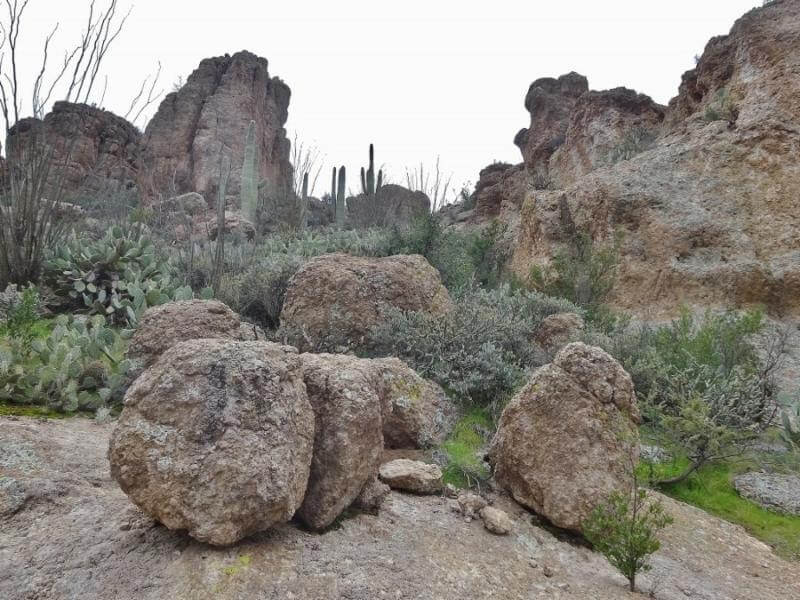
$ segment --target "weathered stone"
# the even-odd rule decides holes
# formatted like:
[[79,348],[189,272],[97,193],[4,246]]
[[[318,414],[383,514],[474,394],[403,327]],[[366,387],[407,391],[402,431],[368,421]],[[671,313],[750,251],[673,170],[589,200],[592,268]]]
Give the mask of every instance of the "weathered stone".
[[548,351],[552,352],[556,351],[571,341],[575,341],[577,337],[584,328],[585,324],[583,318],[579,315],[575,313],[557,313],[548,316],[543,319],[535,335],[535,341]]
[[483,521],[485,528],[492,533],[499,535],[508,535],[513,529],[513,522],[505,511],[490,506],[486,506],[480,511],[480,515]]
[[735,477],[733,483],[735,488],[740,495],[768,510],[791,515],[800,515],[800,476],[788,474],[750,472]]
[[390,487],[382,482],[375,476],[366,483],[356,499],[353,503],[354,507],[362,510],[371,511],[377,511],[383,503],[390,492]]
[[229,545],[244,537],[290,519],[303,500],[310,471],[314,441],[314,414],[306,394],[300,357],[290,348],[264,342],[241,342],[212,339],[200,339],[180,343],[168,349],[154,366],[144,372],[127,392],[124,407],[108,447],[112,475],[134,503],[170,529],[187,530],[193,538],[216,545]]
[[433,314],[442,314],[453,306],[446,288],[442,285],[438,272],[421,256],[396,255],[384,258],[357,257],[344,254],[330,254],[314,258],[304,264],[290,280],[280,318],[289,340],[301,350],[332,350],[361,343],[372,327],[380,322],[382,310],[388,306],[410,311],[423,311]]
[[421,494],[430,494],[439,493],[442,489],[442,472],[438,466],[407,459],[396,459],[381,465],[379,471],[380,479],[391,488]]
[[383,435],[385,448],[427,448],[439,445],[445,440],[459,416],[459,409],[439,385],[423,378],[397,358],[386,358],[373,360],[380,373],[381,388],[380,393],[383,406]]
[[364,487],[377,473],[383,449],[381,402],[376,390],[375,368],[371,361],[346,355],[316,354],[302,354],[301,358],[307,392],[315,415],[315,432],[314,451],[310,474],[304,500],[297,514],[308,526],[317,529],[328,527],[359,495]]
[[176,343],[194,339],[211,338],[235,340],[240,338],[240,317],[222,302],[215,300],[190,300],[165,303],[146,310],[140,321],[129,346],[127,357],[136,361],[138,369],[144,369],[154,364],[161,354]]
[[463,491],[456,497],[460,512],[463,516],[471,518],[477,518],[485,507],[488,506],[488,502],[481,496],[469,491]]
[[526,385],[505,408],[489,452],[489,461],[494,467],[495,480],[508,490],[518,502],[542,515],[559,527],[580,531],[581,524],[595,506],[613,492],[627,489],[638,457],[638,435],[637,424],[640,420],[631,378],[615,360],[601,349],[580,343],[572,343],[563,348],[551,363],[537,370]]
[[[506,163],[494,163],[481,170],[479,176],[473,196],[474,200],[474,215],[485,218],[497,217],[503,213],[504,208],[511,208],[514,212],[519,210],[533,185],[533,181],[529,176],[523,164],[513,166]],[[474,216],[469,214],[468,219]]]

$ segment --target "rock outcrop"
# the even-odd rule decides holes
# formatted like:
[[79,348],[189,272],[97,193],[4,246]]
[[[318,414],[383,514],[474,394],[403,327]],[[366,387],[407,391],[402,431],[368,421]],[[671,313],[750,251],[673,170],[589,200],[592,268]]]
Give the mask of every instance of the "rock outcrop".
[[358,228],[394,226],[404,227],[412,224],[414,220],[429,213],[431,209],[430,200],[424,192],[410,190],[397,184],[386,184],[381,187],[373,197],[363,194],[347,198],[347,218],[351,225]]
[[537,370],[523,389],[512,399],[503,412],[489,454],[496,481],[508,490],[518,502],[544,516],[558,527],[579,531],[582,523],[596,505],[604,501],[611,492],[627,490],[632,480],[632,470],[638,458],[638,423],[640,419],[631,379],[617,361],[600,349],[579,343],[572,343],[563,348],[552,362]]
[[384,258],[357,257],[344,254],[330,254],[317,257],[304,264],[290,280],[280,318],[281,325],[291,343],[303,350],[336,350],[361,343],[371,328],[380,321],[382,311],[388,306],[410,311],[422,311],[440,315],[452,307],[452,302],[446,289],[441,282],[439,274],[421,255],[397,255]]
[[284,127],[288,114],[290,88],[278,78],[269,75],[267,60],[245,51],[203,60],[179,90],[166,95],[146,129],[143,139],[140,187],[147,203],[157,200],[160,194],[200,193],[212,207],[216,203],[220,164],[220,147],[224,147],[231,162],[231,173],[227,190],[232,205],[238,202],[246,131],[252,119],[256,124],[257,171],[260,180],[265,180],[271,190],[288,190],[292,177],[292,167],[289,161],[290,146]]
[[310,471],[314,441],[314,414],[306,394],[301,362],[294,349],[263,342],[235,342],[223,340],[203,339],[179,343],[165,352],[157,363],[140,376],[126,394],[124,407],[108,447],[112,476],[135,504],[170,529],[187,530],[193,538],[216,545],[229,545],[244,537],[290,519],[302,503]]
[[549,168],[549,160],[553,153],[564,143],[571,115],[578,100],[588,89],[588,80],[582,75],[572,72],[556,79],[547,77],[538,79],[531,84],[525,98],[525,108],[530,114],[530,127],[519,131],[513,141],[521,150],[525,164],[530,173],[539,178],[546,178]]
[[[530,139],[552,139],[553,130],[565,131],[565,142],[548,159],[548,168],[566,186],[564,190],[531,192],[523,205],[512,270],[525,277],[533,264],[545,264],[579,232],[585,232],[599,245],[608,244],[621,233],[620,266],[612,302],[623,309],[648,311],[654,316],[674,314],[680,305],[720,306],[764,304],[771,312],[788,316],[800,314],[800,216],[796,208],[800,166],[800,87],[796,76],[800,63],[800,3],[778,0],[751,11],[737,21],[728,35],[712,38],[694,70],[685,73],[678,96],[669,103],[660,132],[648,150],[621,158],[617,163],[582,174],[602,153],[584,133],[567,143],[568,132],[580,125],[579,107],[595,126],[614,129],[615,109],[594,112],[601,95],[560,104],[570,108],[571,117],[555,118],[537,138],[533,122],[523,153],[529,168],[542,165],[542,153]],[[625,92],[632,108],[639,106],[645,123],[656,121],[660,108]],[[619,125],[634,124],[635,111],[627,110]],[[563,129],[564,120],[576,127]]]
[[179,342],[205,338],[236,340],[241,337],[241,326],[239,316],[222,302],[215,300],[196,300],[169,302],[146,310],[137,327],[127,352],[127,357],[136,362],[139,369],[143,369],[152,365],[168,349]]
[[535,341],[548,352],[555,352],[568,343],[572,341],[576,341],[581,332],[584,328],[585,324],[583,319],[579,314],[567,312],[565,313],[557,313],[549,315],[542,320],[540,325],[535,334]]
[[308,397],[315,414],[315,435],[313,461],[304,500],[297,514],[310,528],[318,529],[328,527],[360,494],[365,486],[376,477],[383,450],[382,421],[382,405],[377,393],[375,365],[369,360],[343,355],[321,354],[303,354],[301,358]]
[[492,218],[503,214],[504,210],[510,208],[513,212],[518,212],[533,184],[532,180],[523,164],[513,166],[506,163],[494,163],[481,170],[474,192],[474,208],[476,215],[481,218]]
[[23,164],[33,145],[45,143],[51,150],[51,166],[45,193],[48,198],[62,198],[68,201],[133,192],[136,186],[138,153],[141,135],[136,127],[123,118],[91,105],[59,101],[54,104],[51,111],[41,120],[34,118],[21,119],[9,132],[7,143],[7,168]]

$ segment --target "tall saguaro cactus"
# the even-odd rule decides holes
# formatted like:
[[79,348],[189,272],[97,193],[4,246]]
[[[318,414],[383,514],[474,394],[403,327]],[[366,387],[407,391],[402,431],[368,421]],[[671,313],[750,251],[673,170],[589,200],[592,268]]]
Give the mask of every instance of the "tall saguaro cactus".
[[338,181],[337,183],[336,170],[334,167],[333,190],[335,187],[335,216],[336,224],[341,227],[345,226],[346,216],[346,207],[345,203],[346,187],[346,171],[344,166],[340,166],[338,174]]
[[362,166],[361,171],[361,176],[362,192],[368,196],[375,196],[382,186],[382,178],[383,180],[382,170],[379,170],[377,176],[377,183],[376,181],[374,167],[374,148],[373,144],[370,144],[369,149],[369,167],[366,171]]
[[302,194],[299,200],[300,205],[299,209],[298,228],[303,231],[307,226],[308,216],[308,205],[309,203],[308,196],[309,175],[307,171],[303,176],[302,187]]
[[225,212],[227,182],[230,174],[230,160],[221,153],[220,164],[220,170],[218,186],[217,213],[217,226],[216,245],[214,267],[212,282],[213,296],[218,297],[224,266]]
[[255,121],[251,120],[248,127],[245,140],[244,153],[244,157],[242,166],[240,186],[240,203],[243,216],[253,224],[257,229],[258,184],[256,168],[256,125]]

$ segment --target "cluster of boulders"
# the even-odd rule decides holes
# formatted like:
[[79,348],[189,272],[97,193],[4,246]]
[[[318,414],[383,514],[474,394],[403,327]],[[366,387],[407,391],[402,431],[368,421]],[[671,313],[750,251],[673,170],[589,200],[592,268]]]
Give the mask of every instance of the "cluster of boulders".
[[[130,358],[142,369],[126,394],[124,408],[108,449],[113,477],[138,506],[171,529],[184,529],[197,539],[215,544],[227,544],[296,516],[312,529],[325,529],[353,502],[374,507],[383,495],[377,481],[384,447],[422,448],[441,443],[457,417],[457,410],[438,386],[423,379],[398,359],[360,359],[349,355],[301,354],[294,348],[264,341],[245,341],[249,334],[235,313],[217,301],[196,300],[172,303],[148,310],[131,342]],[[380,474],[391,486],[427,494],[436,487],[415,488],[406,482],[396,482],[381,470]]]
[[[347,354],[311,353],[331,338],[358,339],[391,307],[441,314],[453,305],[435,270],[419,255],[372,259],[336,254],[312,259],[291,279],[282,318],[300,332],[293,346],[264,341],[264,334],[246,324],[227,306],[215,300],[178,301],[151,308],[143,316],[128,348],[132,381],[108,452],[113,476],[136,504],[168,528],[186,530],[198,540],[224,545],[295,517],[314,530],[325,530],[350,506],[375,511],[391,488],[418,494],[448,493],[440,466],[402,457],[384,461],[385,449],[423,449],[440,447],[458,418],[458,410],[439,385],[424,379],[397,358],[363,359]],[[626,489],[638,452],[638,413],[630,377],[614,359],[600,349],[579,343],[563,344],[584,326],[578,315],[559,314],[544,320],[541,344],[556,354],[552,363],[537,370],[504,411],[488,455],[496,482],[521,503],[561,527],[578,531],[590,510],[615,490]],[[510,519],[476,497],[463,497],[458,504],[466,519],[481,517],[489,531],[502,534],[511,531]]]

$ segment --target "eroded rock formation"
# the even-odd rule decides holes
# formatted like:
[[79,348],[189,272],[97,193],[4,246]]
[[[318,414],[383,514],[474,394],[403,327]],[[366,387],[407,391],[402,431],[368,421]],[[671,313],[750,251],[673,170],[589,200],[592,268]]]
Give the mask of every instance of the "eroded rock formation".
[[[542,166],[545,153],[536,140],[556,140],[555,132],[565,131],[564,141],[546,162],[554,183],[564,189],[530,191],[522,208],[512,267],[523,278],[534,264],[546,264],[554,254],[572,242],[574,232],[586,232],[601,246],[622,235],[620,270],[612,301],[619,307],[666,315],[674,314],[682,303],[704,306],[763,305],[778,315],[800,314],[800,214],[797,210],[797,191],[800,184],[800,90],[797,73],[800,68],[800,3],[779,0],[751,11],[736,22],[729,35],[712,38],[694,70],[685,73],[678,96],[669,103],[658,137],[610,165],[598,161],[606,147],[625,130],[657,123],[661,108],[628,91],[589,93],[574,101],[569,117],[556,114],[537,136],[534,122],[522,147],[529,168]],[[559,88],[547,94],[536,92],[535,98],[563,97]],[[596,127],[599,136],[589,135]]]
[[55,103],[51,111],[41,120],[33,118],[21,119],[9,132],[7,143],[8,164],[9,168],[24,162],[33,145],[46,145],[51,151],[51,167],[45,191],[50,198],[60,197],[56,188],[61,187],[60,198],[71,201],[80,201],[104,196],[106,201],[115,194],[132,192],[135,187],[138,155],[141,134],[134,126],[123,118],[94,106],[61,101]]
[[228,198],[238,201],[246,131],[252,119],[256,124],[257,172],[271,190],[284,190],[290,187],[292,168],[289,162],[290,145],[284,128],[288,115],[290,89],[282,80],[269,74],[267,60],[245,51],[203,60],[179,91],[167,94],[147,127],[142,142],[141,190],[147,202],[151,202],[160,196],[194,192],[201,193],[211,207],[216,201],[220,166],[220,149],[224,148],[231,161],[231,174],[227,190]]

